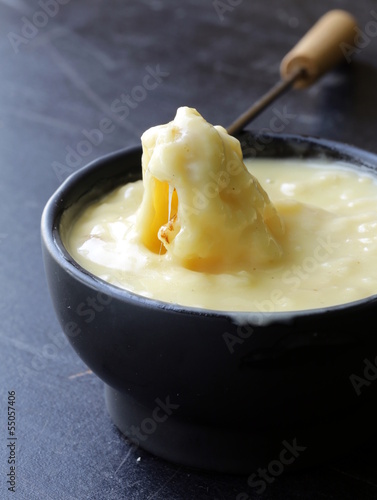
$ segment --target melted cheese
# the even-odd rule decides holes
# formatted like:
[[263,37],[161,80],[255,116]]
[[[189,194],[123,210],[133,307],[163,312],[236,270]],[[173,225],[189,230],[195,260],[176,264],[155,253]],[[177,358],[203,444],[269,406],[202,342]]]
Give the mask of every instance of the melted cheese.
[[[226,130],[219,126],[214,127],[206,122],[196,110],[184,107],[178,109],[175,119],[168,124],[151,128],[142,135],[143,155],[142,160],[144,195],[137,217],[136,224],[142,243],[153,252],[160,253],[162,248],[167,251],[170,259],[190,269],[215,272],[247,268],[253,265],[273,262],[281,257],[282,251],[279,240],[284,231],[279,216],[259,182],[245,167],[239,141],[227,134]],[[169,187],[173,192],[170,208],[169,201]]]
[[65,246],[77,262],[94,274],[115,285],[147,297],[184,306],[233,311],[285,311],[316,308],[350,302],[375,294],[377,289],[377,183],[374,176],[345,164],[292,160],[248,160],[243,164],[239,144],[220,127],[211,127],[194,111],[186,109],[178,113],[175,123],[148,131],[143,137],[143,180],[120,187],[82,210],[71,225],[69,213],[62,219],[62,235]]

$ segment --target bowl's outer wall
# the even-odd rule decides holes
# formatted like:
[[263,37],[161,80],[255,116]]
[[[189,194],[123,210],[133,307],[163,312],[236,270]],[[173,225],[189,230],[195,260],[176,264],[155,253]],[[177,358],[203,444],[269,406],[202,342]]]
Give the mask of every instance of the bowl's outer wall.
[[[227,316],[193,314],[150,306],[142,301],[121,300],[77,281],[47,254],[45,258],[50,290],[60,324],[78,354],[95,373],[108,384],[121,391],[131,392],[139,403],[149,406],[157,397],[174,396],[181,406],[180,412],[190,419],[214,421],[222,424],[257,425],[270,425],[279,411],[281,425],[288,422],[314,421],[321,416],[343,410],[350,405],[360,402],[349,377],[353,374],[363,376],[364,359],[374,360],[377,356],[377,337],[375,330],[376,302],[372,301],[347,309],[330,311],[326,313],[301,315],[290,321],[240,327]],[[377,385],[365,388],[365,397],[376,396]],[[94,300],[98,311],[88,306],[88,298]],[[243,339],[240,332],[246,333],[247,338]]]
[[[173,418],[199,425],[206,425],[257,433],[282,431],[282,435],[330,421],[334,424],[345,416],[359,418],[360,412],[373,421],[377,415],[377,381],[363,387],[359,396],[351,380],[352,375],[364,376],[365,360],[377,361],[377,337],[374,325],[377,303],[374,298],[356,303],[352,306],[295,314],[282,314],[266,323],[256,321],[251,314],[248,323],[241,328],[228,314],[199,313],[153,303],[117,289],[83,272],[78,273],[64,252],[58,250],[57,229],[61,212],[90,187],[107,178],[140,176],[140,151],[116,154],[104,169],[101,161],[80,173],[80,180],[68,180],[65,198],[60,191],[46,208],[42,222],[42,242],[45,267],[51,296],[59,321],[69,340],[82,359],[106,384],[126,394],[143,407],[153,409],[157,398],[163,400],[168,397],[178,406]],[[284,147],[279,137],[275,141],[279,149]],[[323,153],[327,147],[315,145]],[[269,142],[269,150],[274,147],[274,142]]]

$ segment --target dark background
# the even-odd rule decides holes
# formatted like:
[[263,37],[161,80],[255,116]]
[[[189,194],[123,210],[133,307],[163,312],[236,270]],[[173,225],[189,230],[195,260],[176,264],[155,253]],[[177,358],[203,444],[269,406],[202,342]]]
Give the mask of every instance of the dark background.
[[[325,11],[338,7],[350,10],[357,18],[362,31],[372,19],[377,22],[377,4],[372,1],[235,1],[225,0],[217,4],[230,7],[220,17],[213,1],[145,1],[64,0],[65,5],[50,1],[47,22],[37,1],[1,0],[0,5],[0,251],[1,315],[0,338],[0,497],[32,500],[115,499],[145,500],[184,499],[235,499],[243,491],[253,499],[377,499],[377,473],[376,442],[372,442],[333,463],[296,474],[285,472],[261,496],[247,486],[247,478],[199,472],[165,462],[131,446],[114,427],[104,406],[103,383],[90,373],[66,342],[53,312],[46,285],[40,249],[40,217],[45,202],[69,173],[101,155],[139,142],[141,133],[151,126],[171,120],[180,105],[196,107],[210,123],[227,125],[277,80],[281,58]],[[294,91],[284,96],[249,127],[255,129],[268,128],[275,109],[288,111],[292,117],[283,132],[314,135],[349,143],[377,153],[377,29],[375,35],[359,41],[363,46],[348,65],[329,74],[306,91]],[[6,483],[7,462],[7,392],[16,390],[17,430],[17,459],[16,494],[8,493]],[[88,151],[81,144],[86,132],[98,127],[104,118],[111,120],[111,130]],[[134,89],[141,85],[149,67],[164,73],[156,87],[144,93]],[[132,93],[140,101],[121,113],[114,111],[115,100]],[[82,154],[72,154],[78,147]]]

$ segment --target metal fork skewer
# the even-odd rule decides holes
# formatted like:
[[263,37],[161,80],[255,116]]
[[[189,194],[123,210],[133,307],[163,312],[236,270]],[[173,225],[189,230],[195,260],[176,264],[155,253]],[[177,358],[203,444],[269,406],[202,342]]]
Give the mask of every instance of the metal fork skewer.
[[258,116],[265,108],[290,89],[297,80],[305,77],[306,70],[301,68],[284,80],[281,80],[276,84],[258,100],[254,104],[227,127],[227,130],[230,135],[235,135],[243,129],[250,121]]

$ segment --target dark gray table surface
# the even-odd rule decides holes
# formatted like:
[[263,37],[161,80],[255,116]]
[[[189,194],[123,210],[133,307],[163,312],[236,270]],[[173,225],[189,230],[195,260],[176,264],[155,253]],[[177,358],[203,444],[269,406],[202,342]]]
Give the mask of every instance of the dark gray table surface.
[[[329,74],[307,90],[288,93],[250,125],[250,129],[267,129],[276,109],[290,116],[283,132],[319,136],[351,144],[377,153],[377,4],[372,1],[299,1],[193,0],[182,2],[156,0],[132,1],[80,0],[1,0],[0,5],[0,201],[0,279],[1,287],[0,310],[0,497],[31,500],[116,499],[144,500],[213,499],[349,499],[364,500],[377,498],[377,473],[376,440],[331,463],[295,474],[281,473],[262,496],[247,485],[247,478],[201,472],[168,463],[130,445],[114,427],[104,406],[103,383],[90,373],[65,340],[52,309],[45,280],[40,248],[40,216],[46,201],[67,175],[100,155],[139,143],[141,133],[148,127],[171,120],[180,105],[196,107],[211,123],[227,125],[277,80],[280,60],[322,13],[331,8],[345,8],[354,13],[364,34],[358,37],[359,48],[348,65]],[[7,491],[7,393],[16,391],[16,494]],[[82,141],[107,118],[109,131],[87,149]],[[120,101],[128,95],[132,98],[120,108]],[[145,77],[152,72],[154,81]]]

